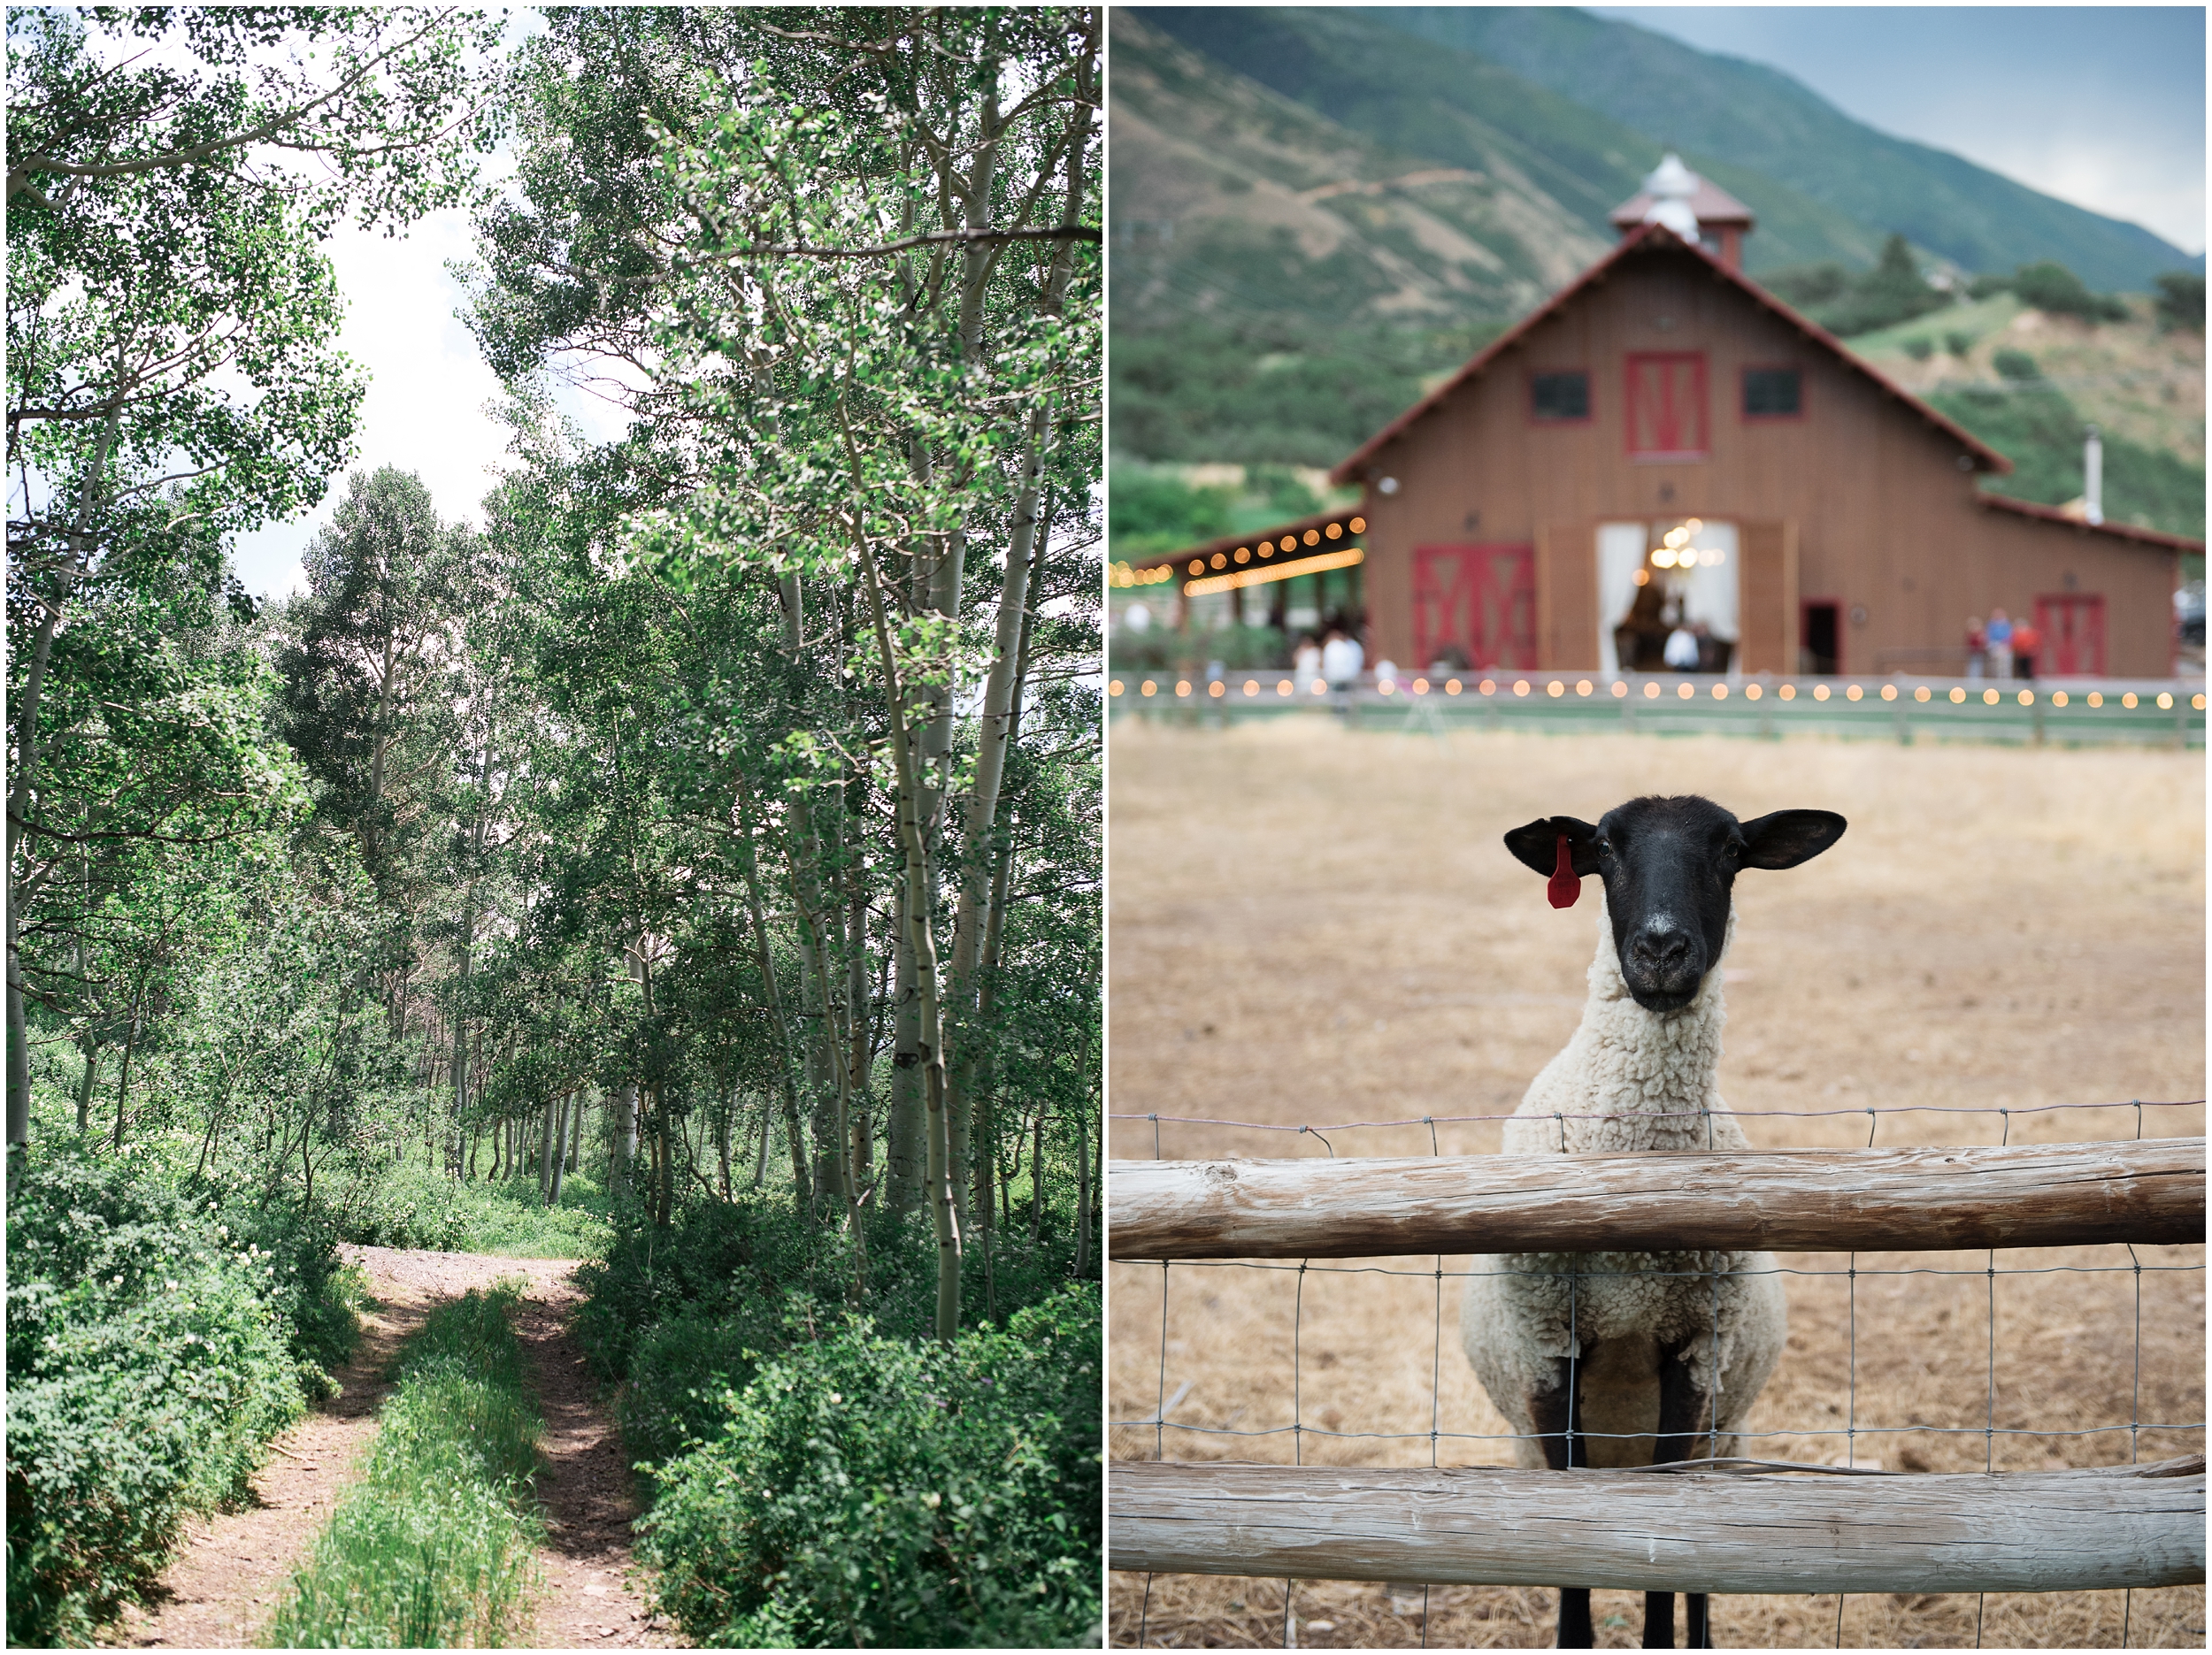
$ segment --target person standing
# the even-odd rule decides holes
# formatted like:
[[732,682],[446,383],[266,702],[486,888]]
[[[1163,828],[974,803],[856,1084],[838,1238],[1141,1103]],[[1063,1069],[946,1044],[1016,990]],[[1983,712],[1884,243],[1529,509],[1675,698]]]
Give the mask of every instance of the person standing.
[[2011,640],[2012,624],[2002,608],[1993,609],[1985,633],[1989,676],[2003,678],[2010,677],[2012,667]]
[[2024,622],[2012,628],[2010,641],[2015,677],[2032,681],[2037,677],[2041,639],[2040,631]]
[[1980,678],[1984,674],[1986,646],[1982,620],[1978,617],[1970,617],[1966,626],[1965,645],[1966,655],[1965,676],[1970,678]]
[[1331,686],[1333,709],[1341,716],[1348,711],[1349,693],[1358,680],[1363,665],[1363,651],[1360,644],[1340,627],[1332,626],[1321,652],[1322,674]]

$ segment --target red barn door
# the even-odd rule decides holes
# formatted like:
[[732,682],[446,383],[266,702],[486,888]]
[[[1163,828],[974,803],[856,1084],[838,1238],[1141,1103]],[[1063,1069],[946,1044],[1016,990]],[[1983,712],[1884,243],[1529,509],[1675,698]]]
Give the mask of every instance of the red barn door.
[[1458,645],[1473,667],[1532,670],[1537,664],[1536,590],[1532,545],[1525,543],[1416,548],[1414,558],[1414,667],[1425,669],[1449,646]]
[[2101,676],[2105,673],[2105,613],[2102,594],[2064,594],[2038,595],[2035,607],[2035,624],[2042,638],[2037,669],[2039,675],[2055,677]]

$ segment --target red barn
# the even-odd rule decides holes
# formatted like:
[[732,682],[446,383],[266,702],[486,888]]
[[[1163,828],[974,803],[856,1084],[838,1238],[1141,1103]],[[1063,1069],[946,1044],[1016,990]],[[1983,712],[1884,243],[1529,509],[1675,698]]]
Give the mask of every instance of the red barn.
[[[2179,555],[2204,544],[1988,494],[1977,479],[2012,469],[2004,457],[1886,379],[1740,272],[1736,252],[1751,215],[1713,186],[1661,168],[1655,201],[1640,197],[1615,213],[1624,237],[1607,256],[1359,448],[1333,475],[1364,490],[1357,512],[1330,514],[1337,535],[1360,519],[1359,590],[1370,661],[1588,670],[1660,670],[1669,639],[1694,632],[1702,671],[1948,674],[1963,670],[1967,623],[2000,609],[2039,630],[2044,675],[2166,676],[2173,671]],[[1282,578],[1310,556],[1270,533],[1270,566],[1250,566],[1248,535],[1136,565],[1202,587]]]

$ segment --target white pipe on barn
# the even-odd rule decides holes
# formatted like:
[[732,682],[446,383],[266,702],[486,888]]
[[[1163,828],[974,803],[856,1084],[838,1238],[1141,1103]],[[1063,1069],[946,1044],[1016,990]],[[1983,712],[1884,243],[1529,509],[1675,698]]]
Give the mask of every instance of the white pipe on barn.
[[2104,520],[2101,507],[2101,442],[2098,429],[2093,424],[2085,426],[2085,518],[2091,525],[2100,525]]

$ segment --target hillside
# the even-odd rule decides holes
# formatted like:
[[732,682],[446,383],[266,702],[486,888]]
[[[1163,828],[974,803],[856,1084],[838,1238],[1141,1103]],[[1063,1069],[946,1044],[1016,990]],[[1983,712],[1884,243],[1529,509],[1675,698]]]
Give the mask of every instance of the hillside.
[[1219,321],[1442,323],[1527,310],[1594,258],[1610,239],[1586,224],[1587,189],[1563,203],[1537,179],[1545,164],[1502,134],[1479,154],[1415,152],[1354,131],[1172,41],[1126,10],[1112,13],[1113,303],[1118,321],[1147,326],[1192,315]]
[[1704,52],[1640,27],[1568,8],[1413,7],[1370,13],[1381,25],[1432,43],[1461,48],[1608,115],[1655,142],[1701,151],[1755,171],[1865,226],[1902,233],[1916,245],[1974,272],[2008,270],[2037,259],[2055,258],[2099,289],[2142,290],[2159,271],[2202,265],[2148,231],[2054,199],[1951,154],[1876,131],[1853,119],[1784,73],[1739,58]]

